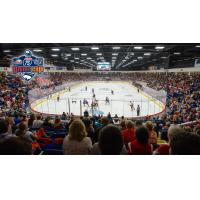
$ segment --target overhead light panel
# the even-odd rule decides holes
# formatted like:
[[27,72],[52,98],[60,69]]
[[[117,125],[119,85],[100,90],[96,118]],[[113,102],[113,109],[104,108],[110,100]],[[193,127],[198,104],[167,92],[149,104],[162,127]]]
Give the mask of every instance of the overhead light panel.
[[174,55],[180,55],[182,53],[178,52],[174,52]]
[[143,47],[141,46],[135,46],[134,49],[143,49]]
[[200,48],[200,45],[197,45],[194,47],[199,48]]
[[119,47],[115,46],[117,47],[112,47],[113,50],[117,50],[121,48],[122,47]]
[[71,50],[76,51],[81,50],[77,47],[73,47],[72,49],[71,47]]
[[59,57],[57,56],[59,55],[55,54],[50,55],[53,57]]
[[95,55],[99,56],[102,56],[102,53],[98,53]]
[[87,56],[87,54],[85,53],[80,54],[83,56]]
[[160,50],[164,49],[166,47],[162,46],[156,46],[155,49]]
[[12,52],[9,50],[5,50],[2,52],[7,53]]
[[71,56],[71,54],[66,54],[67,57]]
[[89,58],[88,56],[87,60],[91,60],[90,56]]
[[152,54],[150,53],[144,53],[144,56],[150,56]]
[[42,50],[40,49],[35,49],[32,51],[37,52],[42,52]]
[[117,56],[119,54],[117,53],[112,53],[113,56]]
[[136,57],[139,59],[143,59],[143,57]]
[[92,50],[98,50],[100,48],[98,47],[91,47]]
[[50,50],[55,51],[60,51],[60,49],[58,48],[53,48]]

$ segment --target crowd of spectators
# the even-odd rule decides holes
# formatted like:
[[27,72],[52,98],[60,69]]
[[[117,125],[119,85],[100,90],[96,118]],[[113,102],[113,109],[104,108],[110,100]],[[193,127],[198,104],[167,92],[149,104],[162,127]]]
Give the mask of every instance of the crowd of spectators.
[[[159,130],[156,123],[155,125],[150,121],[143,122],[139,120],[136,121],[121,119],[118,125],[114,124],[113,118],[103,117],[72,117],[67,120],[61,120],[59,117],[53,118],[48,117],[44,118],[40,115],[36,116],[36,117],[32,115],[30,119],[19,118],[19,121],[16,121],[12,118],[0,119],[0,154],[48,154],[83,155],[167,155],[171,154],[176,155],[200,155],[200,137],[199,133],[189,132],[177,125],[172,124],[168,127],[163,127]],[[165,128],[167,132],[167,138],[162,140],[162,132]]]
[[[53,117],[31,114],[28,111],[29,102],[28,95],[29,90],[39,87],[36,83],[26,84],[18,77],[11,75],[0,74],[0,154],[91,154],[95,155],[118,154],[131,154],[135,155],[148,154],[162,155],[177,154],[200,154],[200,126],[199,122],[200,118],[200,73],[126,73],[116,72],[103,74],[97,72],[95,73],[58,73],[50,74],[50,81],[54,83],[53,87],[68,82],[76,81],[93,80],[111,80],[142,81],[148,84],[147,86],[156,90],[164,90],[167,92],[166,113],[154,118],[134,121],[134,119],[128,120],[123,117],[116,119],[116,116],[100,117],[102,116],[75,117],[71,114],[64,114],[60,117]],[[180,123],[189,123],[181,128]],[[196,121],[196,123],[188,124],[192,121]],[[48,87],[52,87],[51,83]]]

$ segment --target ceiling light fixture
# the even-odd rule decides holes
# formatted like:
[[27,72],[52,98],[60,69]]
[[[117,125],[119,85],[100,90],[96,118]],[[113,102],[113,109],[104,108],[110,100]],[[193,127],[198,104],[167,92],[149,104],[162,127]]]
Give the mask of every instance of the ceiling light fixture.
[[12,52],[10,50],[6,50],[2,51],[5,53]]
[[53,48],[50,50],[55,51],[59,51],[61,50],[57,48]]
[[81,50],[77,47],[70,48],[74,51],[76,51]]
[[143,49],[143,47],[141,46],[135,46],[134,49]]
[[155,49],[160,50],[164,49],[166,47],[162,46],[156,46]]
[[117,50],[121,48],[122,47],[112,47],[113,50]]
[[37,52],[41,52],[43,50],[39,49],[35,49],[32,51]]
[[98,50],[100,48],[98,47],[91,47],[92,50]]

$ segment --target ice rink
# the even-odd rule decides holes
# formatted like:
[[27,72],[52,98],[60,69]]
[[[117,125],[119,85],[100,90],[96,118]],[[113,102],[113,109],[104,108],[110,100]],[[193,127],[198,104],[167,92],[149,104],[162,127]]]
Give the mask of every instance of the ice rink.
[[[75,115],[79,115],[86,110],[88,110],[90,114],[101,114],[106,115],[110,112],[113,117],[116,113],[119,117],[123,116],[128,117],[136,117],[137,115],[136,109],[138,104],[140,107],[140,116],[152,115],[161,112],[164,108],[166,106],[159,101],[154,99],[145,93],[140,91],[138,92],[136,88],[128,82],[121,82],[113,81],[107,82],[99,81],[92,81],[88,82],[78,83],[72,87],[70,92],[66,90],[53,94],[51,98],[50,97],[37,100],[31,104],[31,108],[35,111],[48,114],[61,114],[64,112],[72,113]],[[94,89],[94,92],[98,101],[98,107],[92,109],[91,105],[92,101],[92,89]],[[89,106],[84,106],[82,102],[85,97],[89,103]],[[130,101],[133,101],[135,110],[131,110]],[[107,96],[110,100],[110,104],[105,104],[105,99]],[[57,100],[57,95],[61,96],[59,102]],[[111,95],[111,90],[113,90],[115,94]],[[87,90],[85,88],[87,85]]]

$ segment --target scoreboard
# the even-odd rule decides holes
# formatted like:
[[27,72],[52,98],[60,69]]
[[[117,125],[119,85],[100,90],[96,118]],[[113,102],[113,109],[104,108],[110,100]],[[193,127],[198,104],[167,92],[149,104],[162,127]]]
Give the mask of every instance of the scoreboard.
[[110,71],[111,67],[110,63],[108,62],[98,62],[97,65],[97,70],[100,71]]

